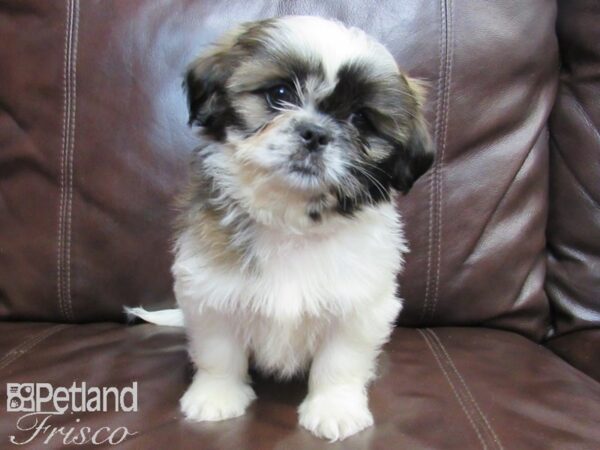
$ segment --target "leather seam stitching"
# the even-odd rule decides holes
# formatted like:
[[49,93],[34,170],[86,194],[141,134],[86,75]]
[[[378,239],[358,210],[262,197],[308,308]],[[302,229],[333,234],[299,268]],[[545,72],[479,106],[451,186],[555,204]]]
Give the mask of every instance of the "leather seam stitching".
[[484,450],[488,448],[482,435],[470,412],[468,410],[462,398],[459,393],[457,388],[452,381],[450,376],[445,367],[441,358],[434,345],[430,340],[425,331],[418,329],[417,330],[425,341],[429,349],[433,355],[442,373],[443,374],[460,406],[480,441]]
[[453,4],[452,0],[446,0],[446,7],[447,11],[446,16],[446,31],[445,40],[446,66],[444,86],[443,111],[443,117],[441,123],[442,129],[439,137],[441,145],[441,152],[439,160],[439,164],[437,190],[437,231],[436,272],[434,286],[434,292],[431,304],[430,321],[434,317],[436,310],[439,297],[439,289],[441,268],[443,217],[443,168],[447,142],[447,137],[450,103],[451,81],[451,77],[453,66]]
[[69,317],[73,321],[74,315],[72,301],[71,276],[71,255],[72,233],[72,209],[74,165],[75,139],[77,88],[76,78],[77,72],[77,56],[79,28],[79,0],[73,0],[74,15],[72,57],[71,71],[72,115],[70,123],[70,142],[69,163],[68,204],[67,237],[66,265],[67,287],[66,292],[68,298],[66,303]]
[[[428,207],[429,211],[428,224],[428,239],[427,262],[426,279],[424,301],[420,320],[421,324],[426,320],[429,309],[431,286],[431,273],[432,255],[435,237],[434,232],[434,209],[437,180],[437,175],[439,164],[438,158],[436,158],[431,172],[429,176],[429,186]],[[446,18],[444,6],[444,0],[440,0],[440,26],[441,24],[439,43],[439,61],[438,80],[436,94],[436,107],[434,131],[435,140],[436,144],[439,136],[440,122],[442,114],[441,109],[443,93],[443,81],[445,77],[444,70],[444,37],[446,33]]]
[[79,22],[79,0],[66,0],[65,42],[64,47],[63,80],[63,112],[62,143],[60,161],[60,187],[57,262],[57,288],[59,309],[64,319],[69,320],[74,320],[71,286],[71,261],[72,227],[73,175],[74,168],[76,101],[76,65]]
[[67,9],[65,23],[65,31],[63,65],[63,121],[61,135],[60,169],[59,194],[59,218],[57,242],[57,284],[58,304],[61,314],[66,318],[64,306],[64,292],[62,283],[63,273],[63,255],[64,213],[65,207],[64,203],[65,199],[65,182],[66,172],[65,165],[66,161],[67,133],[68,118],[70,117],[70,105],[67,99],[68,95],[68,85],[67,80],[69,52],[70,26],[71,12],[70,7],[71,3],[67,0],[66,3]]
[[464,390],[478,414],[483,421],[484,425],[489,431],[494,441],[500,450],[504,450],[500,440],[482,411],[478,403],[474,397],[465,380],[457,368],[442,342],[434,330],[429,329],[428,331],[432,336],[445,356],[450,366],[464,388]]
[[46,329],[27,339],[10,350],[4,357],[0,359],[0,370],[4,369],[16,360],[27,353],[38,344],[57,332],[67,327],[67,324],[58,324]]

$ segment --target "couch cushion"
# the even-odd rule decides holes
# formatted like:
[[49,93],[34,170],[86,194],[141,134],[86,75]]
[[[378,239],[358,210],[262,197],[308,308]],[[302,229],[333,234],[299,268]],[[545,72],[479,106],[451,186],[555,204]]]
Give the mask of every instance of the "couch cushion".
[[556,353],[577,368],[600,382],[600,327],[578,330],[570,333],[558,335],[547,341],[546,345]]
[[[131,448],[292,449],[442,448],[447,449],[600,449],[600,384],[570,366],[547,350],[515,334],[487,329],[448,328],[426,329],[396,329],[380,360],[380,375],[372,387],[370,403],[376,420],[376,426],[339,444],[330,445],[317,439],[298,427],[296,409],[307,389],[302,381],[280,383],[254,376],[258,397],[244,417],[220,423],[195,424],[184,422],[176,404],[190,380],[192,373],[186,354],[183,336],[179,330],[148,325],[125,326],[112,324],[70,325],[1,323],[0,333],[11,337],[11,341],[3,341],[0,355],[0,394],[3,411],[0,415],[0,435],[4,441],[12,435],[21,442],[31,437],[31,432],[16,430],[16,422],[22,413],[5,413],[6,383],[47,382],[55,386],[71,386],[74,381],[100,387],[124,387],[137,380],[139,412],[67,414],[51,418],[50,424],[66,427],[127,427],[134,435],[119,448]],[[57,448],[59,441],[55,436],[46,448]]]
[[386,43],[406,71],[431,83],[427,114],[439,153],[434,169],[400,200],[412,249],[402,281],[402,292],[407,301],[402,320],[404,324],[485,324],[516,330],[539,340],[548,326],[548,304],[542,289],[544,273],[544,232],[547,204],[547,149],[546,118],[553,100],[557,72],[554,3],[543,0],[529,0],[526,7],[515,1],[425,2],[414,0],[401,2],[327,1],[280,2],[212,1],[195,2],[135,0],[98,2],[22,0],[0,4],[0,60],[9,62],[0,74],[0,314],[1,318],[70,321],[123,320],[122,305],[135,302],[151,307],[171,299],[170,252],[171,200],[184,181],[187,156],[196,143],[186,125],[186,105],[181,89],[182,73],[192,58],[223,32],[241,21],[283,14],[319,14],[362,27]]
[[[557,28],[560,41],[562,67],[559,93],[550,121],[552,138],[550,184],[551,204],[548,223],[548,273],[546,289],[556,315],[554,335],[551,345],[566,359],[600,378],[600,246],[600,101],[600,80],[598,76],[600,69],[600,3],[592,0],[561,0]],[[591,352],[586,355],[582,350],[587,347]]]

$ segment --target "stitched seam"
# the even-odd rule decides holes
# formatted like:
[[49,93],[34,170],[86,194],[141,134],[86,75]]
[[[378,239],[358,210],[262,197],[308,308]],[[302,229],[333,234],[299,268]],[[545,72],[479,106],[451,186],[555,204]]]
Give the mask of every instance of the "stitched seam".
[[[426,282],[424,300],[420,321],[422,325],[429,310],[430,295],[431,289],[431,271],[432,255],[435,237],[433,232],[434,226],[434,210],[437,174],[439,166],[439,159],[435,158],[433,169],[429,177],[429,201],[428,240],[427,269],[426,274]],[[439,59],[438,82],[436,97],[436,110],[434,130],[435,141],[437,144],[439,133],[441,114],[442,95],[444,74],[444,37],[446,33],[446,18],[444,6],[444,0],[440,0],[440,6],[441,26],[439,42]]]
[[487,446],[479,429],[465,405],[463,400],[454,384],[452,382],[450,376],[445,367],[440,357],[429,338],[423,330],[417,329],[425,341],[429,349],[433,355],[438,365],[451,388],[459,404],[481,443],[484,450],[487,450]]
[[66,233],[67,238],[66,261],[66,308],[69,317],[72,321],[74,317],[72,302],[71,275],[71,254],[72,232],[72,211],[74,159],[75,143],[76,108],[77,96],[76,76],[77,72],[77,57],[79,24],[79,0],[74,0],[73,6],[74,12],[73,11],[74,20],[72,40],[71,59],[71,88],[72,114],[70,122],[70,137],[68,185],[68,194],[67,209],[68,215]]
[[57,257],[57,285],[59,309],[63,317],[68,320],[74,320],[72,303],[71,280],[72,213],[74,158],[75,125],[76,109],[76,64],[79,22],[79,0],[66,0],[67,5],[63,73],[63,86],[64,92],[61,160],[59,214],[58,246]]
[[447,350],[434,330],[429,329],[428,332],[435,340],[446,358],[450,366],[456,375],[463,387],[465,392],[471,401],[472,404],[483,421],[485,426],[489,431],[494,441],[497,445],[499,449],[503,450],[503,447],[497,435],[494,431],[491,425],[482,411],[467,385],[465,380],[458,370]]
[[67,67],[65,77],[66,86],[65,87],[65,96],[67,100],[68,106],[67,116],[65,120],[65,139],[64,162],[63,162],[65,173],[63,193],[63,219],[62,242],[61,265],[62,278],[61,281],[63,291],[62,294],[62,311],[65,319],[69,319],[69,313],[66,299],[67,295],[66,276],[67,267],[66,266],[66,256],[67,226],[69,180],[68,176],[69,172],[70,130],[72,117],[72,97],[70,77],[71,76],[72,56],[73,34],[72,28],[73,20],[73,4],[72,0],[67,0],[69,13],[68,28],[68,52],[66,56],[67,60]]
[[66,323],[54,326],[42,331],[35,335],[27,339],[9,351],[0,361],[0,370],[4,369],[16,360],[27,353],[34,347],[41,342],[57,332],[67,327]]
[[62,278],[61,267],[62,239],[62,226],[63,204],[64,176],[64,159],[65,137],[65,118],[67,114],[66,87],[66,73],[68,22],[68,9],[65,21],[65,32],[63,56],[63,117],[61,135],[61,145],[59,157],[60,166],[59,189],[59,216],[58,221],[57,244],[56,264],[57,270],[57,295],[59,311],[64,315],[62,312],[62,291],[61,276]]
[[445,45],[446,57],[446,69],[444,87],[444,92],[443,107],[444,115],[442,121],[442,132],[440,136],[441,148],[441,154],[439,160],[438,180],[437,211],[438,217],[437,224],[438,228],[437,233],[436,271],[433,300],[430,306],[431,307],[430,320],[434,317],[438,302],[441,266],[443,218],[443,178],[442,171],[446,150],[451,84],[451,76],[453,64],[453,4],[452,0],[447,0],[446,5],[447,12],[446,17],[447,24],[446,29]]
[[426,280],[424,300],[420,318],[420,324],[423,325],[428,309],[430,291],[431,265],[431,254],[433,246],[433,212],[431,206],[433,203],[434,181],[436,166],[434,165],[433,171],[429,177],[429,187],[430,193],[429,198],[429,202],[428,235],[427,265],[426,274]]
[[68,68],[71,12],[70,7],[71,3],[66,1],[67,8],[65,22],[64,54],[63,59],[63,124],[61,134],[62,139],[60,157],[60,174],[59,189],[60,193],[59,200],[59,220],[57,241],[57,286],[58,304],[61,314],[66,317],[64,306],[64,290],[62,281],[63,275],[63,252],[64,218],[65,202],[66,169],[65,166],[66,162],[67,134],[67,128],[70,115],[70,104],[68,101],[68,85],[67,80]]

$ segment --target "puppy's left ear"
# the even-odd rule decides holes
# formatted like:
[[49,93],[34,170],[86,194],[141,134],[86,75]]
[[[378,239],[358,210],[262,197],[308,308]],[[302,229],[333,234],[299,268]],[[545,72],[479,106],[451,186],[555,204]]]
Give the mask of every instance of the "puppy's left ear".
[[225,84],[231,73],[232,65],[226,49],[216,48],[207,52],[194,61],[188,68],[183,85],[185,91],[187,95],[189,114],[189,125],[198,125],[204,128],[205,132],[222,137],[228,119],[231,115],[231,106],[226,95]]
[[406,85],[409,91],[409,95],[412,101],[412,106],[410,114],[412,122],[404,141],[400,144],[400,148],[394,165],[392,171],[391,185],[397,190],[405,194],[409,192],[414,183],[433,165],[435,151],[431,137],[429,133],[427,125],[422,113],[422,107],[424,100],[424,89],[421,83],[405,79]]

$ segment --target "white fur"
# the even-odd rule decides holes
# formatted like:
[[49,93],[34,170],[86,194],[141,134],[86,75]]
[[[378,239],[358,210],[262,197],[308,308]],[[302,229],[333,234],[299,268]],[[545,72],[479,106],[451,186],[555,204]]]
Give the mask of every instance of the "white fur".
[[201,312],[206,306],[223,313],[231,313],[261,317],[286,324],[306,318],[318,318],[326,314],[332,318],[340,318],[368,307],[378,298],[392,296],[395,289],[395,276],[401,265],[401,253],[406,249],[396,211],[390,202],[379,205],[367,207],[355,217],[341,219],[337,227],[330,227],[321,234],[293,234],[286,229],[266,226],[259,229],[253,237],[253,253],[259,260],[261,268],[260,274],[256,275],[251,272],[239,272],[233,268],[226,269],[213,265],[191,233],[184,233],[176,242],[176,257],[173,267],[176,297],[184,312]]
[[136,307],[132,308],[124,307],[126,314],[130,317],[138,317],[144,320],[163,326],[183,327],[183,315],[181,309],[170,309],[158,311],[148,311],[141,307]]
[[321,237],[297,235],[266,228],[255,241],[255,253],[263,258],[260,277],[232,270],[225,271],[211,265],[190,235],[184,233],[177,242],[176,260],[173,266],[177,301],[183,312],[190,342],[191,356],[199,371],[181,403],[185,416],[195,420],[218,420],[239,416],[255,396],[247,381],[248,356],[252,355],[256,366],[266,372],[288,377],[307,369],[312,361],[309,384],[311,392],[299,408],[300,424],[318,436],[334,441],[349,436],[372,424],[373,420],[367,406],[366,386],[375,374],[375,359],[390,333],[402,304],[395,294],[395,276],[406,248],[397,214],[390,202],[366,210]]
[[292,49],[301,51],[309,58],[316,54],[322,55],[326,74],[329,80],[334,84],[337,71],[340,66],[347,62],[355,60],[367,61],[377,68],[381,68],[386,72],[399,72],[396,62],[392,56],[383,45],[360,29],[353,27],[347,27],[340,22],[312,16],[289,16],[280,22],[280,31],[277,35],[277,41],[268,43],[272,46],[279,46],[286,51]]
[[[266,230],[256,242],[256,253],[264,256],[262,276],[256,278],[241,272],[220,270],[210,265],[190,235],[184,233],[178,241],[176,258],[173,268],[176,298],[182,311],[190,343],[190,354],[198,370],[193,382],[181,401],[182,410],[191,420],[208,421],[238,417],[255,397],[247,378],[248,357],[252,354],[256,366],[266,372],[288,377],[307,369],[312,361],[309,382],[309,395],[299,408],[300,424],[318,436],[334,441],[351,435],[372,424],[373,420],[367,406],[367,384],[374,377],[376,357],[389,335],[402,304],[395,294],[395,275],[402,262],[401,255],[407,250],[397,214],[390,202],[364,210],[343,226],[317,238]],[[136,309],[132,313],[152,322],[160,322],[164,317]]]
[[[260,164],[255,160],[260,142],[237,142],[233,135],[229,142],[214,150],[208,147],[203,163],[213,173],[223,198],[214,200],[217,205],[234,198],[236,204],[225,210],[220,224],[225,227],[237,223],[244,214],[250,218],[235,238],[252,258],[253,270],[245,263],[228,267],[215,263],[207,245],[190,229],[178,236],[172,270],[175,280],[174,290],[189,340],[190,355],[198,370],[190,387],[181,400],[182,411],[189,419],[201,421],[220,420],[240,416],[255,397],[248,379],[248,362],[250,357],[258,369],[286,378],[310,369],[308,395],[299,408],[299,423],[316,435],[333,441],[343,439],[371,425],[374,421],[368,408],[367,385],[375,375],[377,354],[388,338],[402,304],[396,295],[396,276],[402,265],[402,256],[407,250],[400,219],[391,201],[365,207],[350,218],[335,214],[325,216],[322,222],[316,223],[307,217],[307,201],[316,193],[270,174],[271,161]],[[358,57],[394,69],[395,61],[383,47],[360,31],[318,18],[292,17],[283,21],[278,41],[270,44],[288,48],[304,48],[308,54],[321,54],[332,79],[341,63]],[[134,308],[132,313],[152,322],[177,324],[177,314],[170,312],[157,314]],[[239,175],[251,170],[257,170],[253,177]]]

